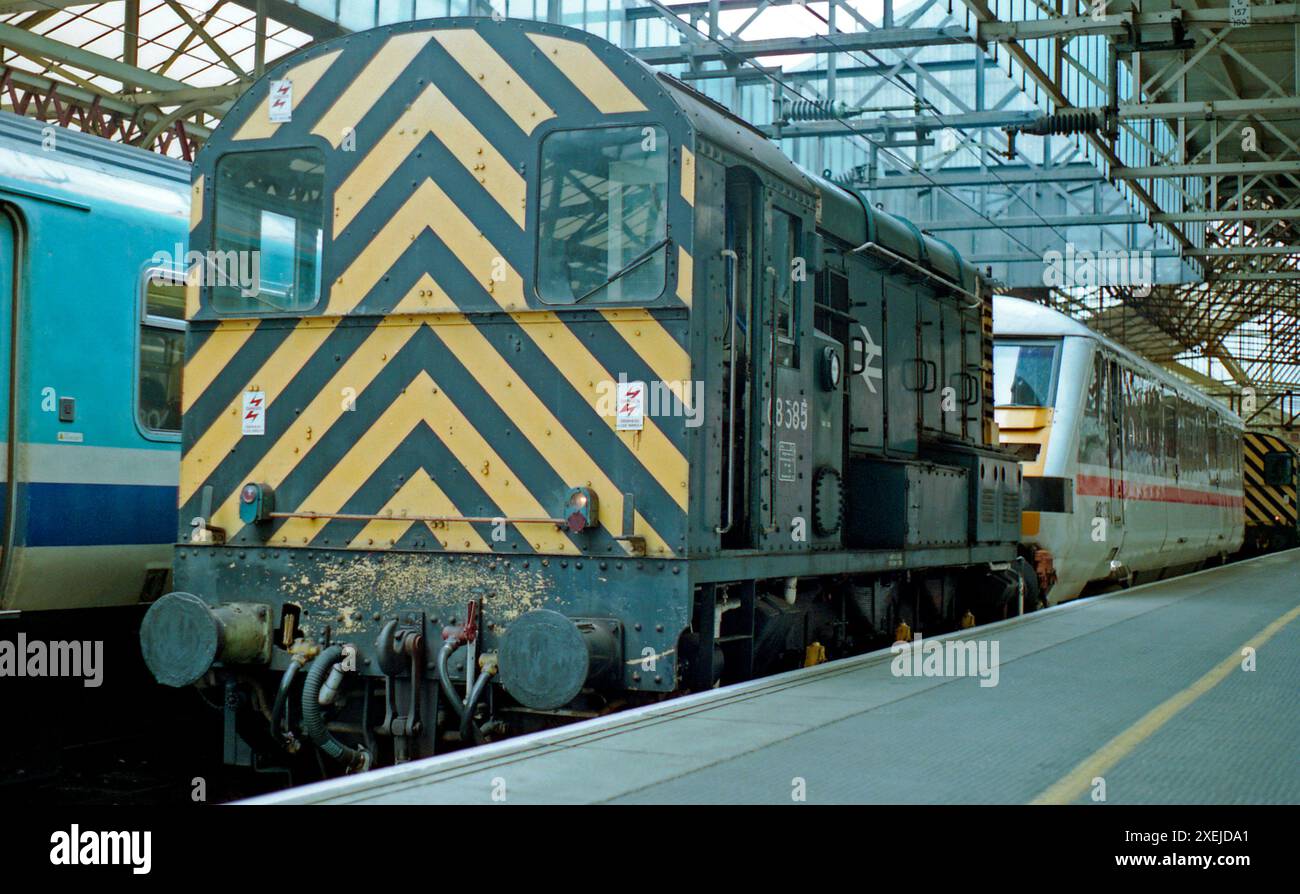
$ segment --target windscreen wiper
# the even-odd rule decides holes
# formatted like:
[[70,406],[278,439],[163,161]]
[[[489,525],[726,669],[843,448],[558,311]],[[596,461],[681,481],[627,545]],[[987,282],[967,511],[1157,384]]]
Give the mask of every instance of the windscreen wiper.
[[608,286],[618,279],[640,266],[648,260],[660,249],[669,244],[670,238],[666,236],[642,252],[617,271],[609,276],[605,280],[576,299],[574,303],[580,303]]

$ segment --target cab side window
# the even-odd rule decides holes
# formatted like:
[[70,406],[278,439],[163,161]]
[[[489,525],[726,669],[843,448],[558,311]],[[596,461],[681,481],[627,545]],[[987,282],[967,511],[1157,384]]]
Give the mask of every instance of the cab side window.
[[137,404],[140,423],[148,432],[173,433],[180,431],[181,399],[180,391],[185,329],[185,287],[181,275],[157,269],[146,271],[143,288]]

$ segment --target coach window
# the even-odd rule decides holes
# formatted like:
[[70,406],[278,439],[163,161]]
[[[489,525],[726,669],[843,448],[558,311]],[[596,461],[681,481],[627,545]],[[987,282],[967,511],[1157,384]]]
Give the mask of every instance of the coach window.
[[300,312],[314,307],[320,299],[324,209],[324,155],[315,147],[233,153],[220,159],[216,171],[214,250],[203,268],[204,286],[209,286],[213,308],[222,313]]
[[141,424],[147,431],[163,433],[180,432],[181,393],[180,389],[185,327],[185,289],[182,276],[158,269],[146,271],[144,280],[139,355],[137,412]]
[[543,301],[560,304],[649,302],[664,292],[668,257],[667,212],[669,149],[666,132],[660,127],[628,126],[552,133],[542,144],[538,220],[538,294]]

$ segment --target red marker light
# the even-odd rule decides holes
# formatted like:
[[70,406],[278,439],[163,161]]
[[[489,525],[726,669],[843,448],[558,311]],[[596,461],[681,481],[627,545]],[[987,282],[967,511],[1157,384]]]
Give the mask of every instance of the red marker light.
[[254,503],[258,496],[258,490],[256,485],[250,484],[242,488],[241,497],[242,502],[249,504]]

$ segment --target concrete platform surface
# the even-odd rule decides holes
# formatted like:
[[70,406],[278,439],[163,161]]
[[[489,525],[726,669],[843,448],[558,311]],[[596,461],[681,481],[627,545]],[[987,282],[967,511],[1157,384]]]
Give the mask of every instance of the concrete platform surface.
[[1057,607],[1016,619],[934,639],[938,646],[986,650],[985,674],[960,676],[900,675],[901,666],[926,668],[912,656],[883,651],[686,697],[553,730],[253,799],[247,803],[489,804],[494,803],[1096,803],[1300,803],[1300,550],[1293,550]]

